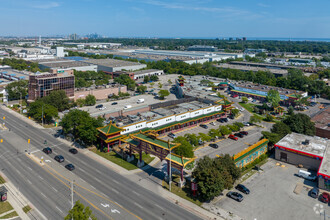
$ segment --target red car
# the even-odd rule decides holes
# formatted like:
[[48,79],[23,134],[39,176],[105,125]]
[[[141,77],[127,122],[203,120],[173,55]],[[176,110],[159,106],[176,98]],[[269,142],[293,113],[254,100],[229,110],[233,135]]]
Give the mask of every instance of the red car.
[[328,203],[330,199],[330,195],[328,193],[324,192],[323,192],[320,197],[320,200],[325,203]]
[[232,97],[235,98],[239,96],[237,94],[233,94]]
[[238,136],[237,138],[236,136],[231,134],[231,135],[228,136],[228,138],[232,139],[237,141],[238,140]]

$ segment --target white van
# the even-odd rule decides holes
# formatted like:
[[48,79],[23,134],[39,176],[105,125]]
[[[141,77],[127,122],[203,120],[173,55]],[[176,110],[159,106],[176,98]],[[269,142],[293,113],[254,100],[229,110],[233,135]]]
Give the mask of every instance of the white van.
[[143,99],[138,99],[137,104],[144,103],[145,100]]
[[124,108],[124,110],[132,108],[132,106],[130,105],[126,105]]
[[310,172],[302,170],[299,170],[298,175],[298,176],[303,178],[309,180],[313,181],[316,180],[316,176],[312,175]]

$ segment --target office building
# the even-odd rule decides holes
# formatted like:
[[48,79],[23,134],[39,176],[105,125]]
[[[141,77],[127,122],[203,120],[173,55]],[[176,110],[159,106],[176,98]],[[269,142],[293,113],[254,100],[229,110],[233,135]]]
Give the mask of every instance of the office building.
[[97,71],[102,71],[108,73],[110,73],[118,71],[131,71],[138,70],[144,68],[148,67],[147,66],[146,64],[142,64],[140,63],[127,61],[114,59],[88,59],[88,60],[81,61],[83,62],[92,65],[96,65],[97,67]]
[[214,52],[218,51],[218,48],[213,46],[196,45],[195,45],[191,46],[188,49],[188,51],[203,51],[210,52]]
[[69,98],[73,98],[74,96],[74,88],[75,90],[74,83],[74,75],[73,70],[64,70],[66,71],[61,71],[58,73],[37,73],[29,76],[28,95],[28,102],[34,101],[39,98],[41,98],[48,95],[53,91],[64,90],[66,94]]
[[56,47],[56,57],[64,57],[64,47]]

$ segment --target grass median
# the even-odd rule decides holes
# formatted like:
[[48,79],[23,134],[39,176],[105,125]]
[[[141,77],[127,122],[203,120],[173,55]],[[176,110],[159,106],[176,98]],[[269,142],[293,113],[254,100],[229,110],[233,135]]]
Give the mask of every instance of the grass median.
[[8,219],[18,216],[18,215],[16,211],[12,211],[14,212],[8,213],[8,214],[1,217],[0,218],[1,219]]
[[7,212],[11,210],[13,210],[13,208],[9,202],[7,201],[3,202],[0,202],[0,214]]
[[[138,168],[137,165],[138,160],[139,158],[139,154],[134,154],[135,158],[133,161],[129,162],[128,162],[119,155],[116,153],[112,151],[108,152],[101,152],[95,148],[94,147],[91,151],[104,158],[126,169],[127,170],[133,170]],[[143,153],[142,155],[142,159],[145,163],[145,165],[146,165],[152,162],[154,158],[147,154]]]

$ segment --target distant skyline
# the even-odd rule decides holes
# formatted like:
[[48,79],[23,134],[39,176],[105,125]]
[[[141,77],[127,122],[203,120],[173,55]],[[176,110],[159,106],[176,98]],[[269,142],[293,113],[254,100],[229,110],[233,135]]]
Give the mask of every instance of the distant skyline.
[[309,1],[303,0],[279,0],[275,1],[265,0],[238,0],[234,1],[222,0],[66,0],[0,0],[1,18],[2,22],[0,36],[35,36],[66,35],[74,33],[81,35],[96,33],[110,37],[160,37],[197,38],[236,37],[259,38],[330,38],[330,0]]

